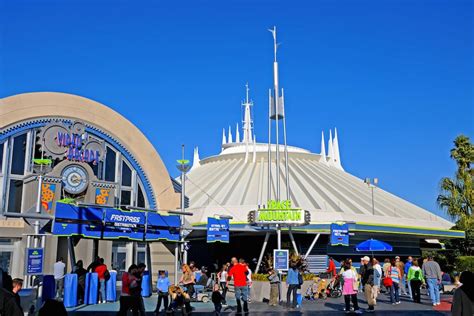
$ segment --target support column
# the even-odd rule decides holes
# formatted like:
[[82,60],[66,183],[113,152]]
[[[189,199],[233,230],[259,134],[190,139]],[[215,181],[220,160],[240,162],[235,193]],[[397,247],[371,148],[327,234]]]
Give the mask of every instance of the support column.
[[320,233],[318,233],[315,237],[310,246],[304,257],[306,259],[311,252],[320,236]]
[[258,273],[261,262],[263,258],[264,253],[267,245],[270,234],[271,233],[267,232],[266,233],[264,241],[261,252],[260,253],[256,268],[254,273]]
[[296,254],[299,255],[299,254],[294,238],[291,228],[290,226],[289,229],[289,235],[294,249]]

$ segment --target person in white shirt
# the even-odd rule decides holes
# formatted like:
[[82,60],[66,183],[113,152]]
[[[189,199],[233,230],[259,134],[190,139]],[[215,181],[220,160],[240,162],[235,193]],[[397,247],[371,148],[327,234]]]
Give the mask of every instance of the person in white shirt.
[[54,275],[56,287],[56,298],[58,299],[62,299],[63,297],[64,276],[65,274],[65,264],[62,257],[60,257],[56,263],[54,265]]
[[227,305],[226,300],[226,294],[228,289],[227,272],[228,266],[225,264],[224,264],[221,269],[217,276],[218,276],[218,278],[219,284],[222,290],[222,294],[223,300],[222,304],[225,305]]

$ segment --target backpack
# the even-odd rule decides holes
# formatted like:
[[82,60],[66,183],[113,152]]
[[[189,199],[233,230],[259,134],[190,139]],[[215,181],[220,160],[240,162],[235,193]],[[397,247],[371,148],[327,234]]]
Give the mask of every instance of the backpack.
[[300,287],[304,282],[303,277],[301,273],[298,273],[298,281]]
[[420,269],[416,270],[414,274],[414,278],[415,280],[419,280],[421,279],[420,276],[420,270],[418,270]]

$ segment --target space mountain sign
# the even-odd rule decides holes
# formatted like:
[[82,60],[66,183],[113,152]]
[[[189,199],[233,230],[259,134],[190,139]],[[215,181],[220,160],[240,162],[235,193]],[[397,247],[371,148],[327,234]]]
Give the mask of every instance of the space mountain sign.
[[309,211],[304,210],[297,208],[293,208],[290,200],[278,201],[270,200],[265,208],[262,208],[249,212],[248,219],[249,224],[260,226],[276,225],[293,226],[299,226],[308,225],[311,219]]

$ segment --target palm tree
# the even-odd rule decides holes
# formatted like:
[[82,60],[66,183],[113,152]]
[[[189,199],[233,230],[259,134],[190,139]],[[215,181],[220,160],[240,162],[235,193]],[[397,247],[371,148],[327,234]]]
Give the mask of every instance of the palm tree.
[[474,146],[467,136],[461,135],[455,139],[454,143],[455,147],[451,151],[451,158],[455,160],[458,167],[454,178],[445,177],[441,180],[440,187],[441,192],[438,196],[437,203],[452,219],[457,221],[457,225],[459,229],[467,229],[473,222],[474,189],[473,184],[474,170],[470,167],[474,162]]

